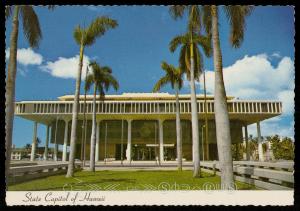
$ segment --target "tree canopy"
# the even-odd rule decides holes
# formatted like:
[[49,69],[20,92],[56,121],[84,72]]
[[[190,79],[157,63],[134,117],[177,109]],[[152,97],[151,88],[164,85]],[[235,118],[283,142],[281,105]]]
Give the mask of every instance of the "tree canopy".
[[89,46],[95,43],[96,39],[97,38],[105,34],[106,31],[112,28],[114,28],[118,26],[118,25],[117,21],[109,18],[105,16],[103,16],[96,18],[88,27],[84,28],[82,28],[79,24],[75,29],[73,35],[76,42],[79,45],[83,44],[85,46]]
[[164,60],[161,64],[161,68],[165,71],[165,75],[161,78],[159,80],[155,85],[153,89],[153,92],[157,92],[158,91],[164,86],[169,83],[171,84],[172,89],[174,89],[176,84],[179,90],[182,88],[183,84],[183,73],[180,68],[177,68],[170,64],[167,64]]

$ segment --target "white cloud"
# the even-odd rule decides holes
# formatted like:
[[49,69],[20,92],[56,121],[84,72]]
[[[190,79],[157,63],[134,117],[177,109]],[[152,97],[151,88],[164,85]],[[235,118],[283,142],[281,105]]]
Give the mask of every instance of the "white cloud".
[[[268,99],[279,100],[283,102],[283,115],[292,115],[294,111],[294,62],[288,57],[283,57],[278,63],[277,67],[272,66],[266,54],[259,54],[261,55],[248,56],[236,61],[233,65],[223,68],[224,81],[227,95],[235,96],[241,99]],[[214,71],[206,71],[206,81],[208,93],[214,93]],[[200,84],[202,90],[203,88],[203,74],[200,78]]]
[[[281,136],[286,136],[294,139],[294,120],[293,116],[294,112],[294,89],[295,85],[294,78],[295,71],[294,66],[294,62],[288,57],[282,57],[279,53],[275,53],[270,56],[263,54],[248,56],[247,55],[230,66],[223,68],[224,81],[227,95],[235,96],[241,99],[253,99],[278,100],[282,102],[283,106],[283,114],[281,115],[261,122],[261,130],[262,136],[267,136],[277,134]],[[214,71],[206,71],[206,81],[208,93],[213,94],[214,92]],[[257,136],[256,124],[252,124],[248,128],[250,135]],[[277,66],[273,66],[270,61],[275,56],[279,61]],[[200,84],[202,91],[203,89],[203,75],[200,76]],[[185,86],[189,86],[188,82],[185,78]]]
[[285,114],[294,114],[294,100],[295,94],[293,90],[285,90],[278,93],[278,98],[282,103],[282,107],[284,115]]
[[[43,60],[43,59],[42,55],[35,52],[30,48],[22,48],[17,50],[17,62],[25,66],[30,65],[41,65]],[[6,55],[6,60],[10,59],[9,58],[9,49],[8,47],[5,51]]]
[[280,58],[281,58],[281,56],[279,52],[274,52],[271,56],[271,57]]
[[[59,57],[56,61],[52,62],[50,61],[46,63],[46,65],[39,67],[44,71],[49,72],[52,76],[62,78],[66,78],[64,79],[71,78],[76,79],[77,77],[78,66],[79,60],[79,55],[77,55],[69,58]],[[83,81],[85,78],[86,68],[88,63],[89,63],[90,58],[88,56],[84,56],[83,59],[82,77],[81,78]]]

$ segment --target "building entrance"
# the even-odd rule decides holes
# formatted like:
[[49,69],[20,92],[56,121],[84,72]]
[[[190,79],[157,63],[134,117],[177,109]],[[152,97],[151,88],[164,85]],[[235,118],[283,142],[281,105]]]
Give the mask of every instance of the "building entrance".
[[[133,160],[154,161],[159,159],[159,145],[157,144],[134,144],[132,148],[132,158]],[[175,160],[176,158],[176,151],[175,147],[164,147],[164,159],[165,161],[170,160]]]
[[132,146],[132,159],[135,160],[147,160],[151,161],[152,160],[154,161],[159,155],[158,147],[150,147],[145,144],[136,144]]
[[121,144],[116,144],[115,157],[116,160],[126,160],[126,156],[127,144],[123,144],[123,149]]

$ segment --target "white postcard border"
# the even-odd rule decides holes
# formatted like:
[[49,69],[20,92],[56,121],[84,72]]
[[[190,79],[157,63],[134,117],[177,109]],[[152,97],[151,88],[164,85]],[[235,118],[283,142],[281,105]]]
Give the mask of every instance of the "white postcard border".
[[190,191],[6,191],[6,202],[8,206],[19,205],[42,205],[46,206],[51,205],[129,205],[260,205],[264,206],[269,205],[294,205],[294,191],[288,191],[284,190],[276,191],[266,191],[262,190],[256,191],[247,191],[243,190],[233,191],[194,191],[188,190]]

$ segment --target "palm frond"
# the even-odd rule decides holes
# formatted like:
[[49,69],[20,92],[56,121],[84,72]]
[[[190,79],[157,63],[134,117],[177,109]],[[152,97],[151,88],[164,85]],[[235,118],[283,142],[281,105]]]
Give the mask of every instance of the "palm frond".
[[179,68],[175,68],[174,71],[174,77],[172,87],[173,88],[174,88],[176,83],[177,84],[180,86],[177,88],[181,89],[181,87],[183,86],[179,85],[183,83],[183,71],[178,67]]
[[205,5],[203,6],[202,7],[202,20],[204,28],[208,36],[212,35],[211,34],[212,21],[211,10],[211,6],[209,5]]
[[189,57],[189,55],[185,55],[189,52],[189,47],[187,45],[183,45],[181,48],[179,58],[179,67],[183,73],[184,72],[187,76],[187,77],[189,81],[189,73],[190,69],[189,64],[190,66],[190,61],[185,59]]
[[162,61],[161,66],[161,68],[167,73],[165,74],[170,74],[168,75],[173,74],[175,73],[173,72],[177,70],[176,69],[173,65],[169,64],[164,61]]
[[185,35],[181,35],[174,37],[169,44],[169,49],[172,53],[173,52],[177,49],[179,45],[182,45],[188,42],[188,37]]
[[89,62],[89,66],[94,69],[94,68],[97,69],[97,68],[100,69],[100,68],[99,64],[94,60],[92,60]]
[[113,74],[112,73],[112,69],[110,67],[106,66],[102,67],[101,70],[105,73]]
[[39,41],[40,41],[42,37],[42,33],[40,27],[39,21],[37,16],[32,6],[21,6],[21,12],[23,23],[23,28],[24,34],[29,43],[29,45],[33,48],[35,48],[39,46]]
[[[179,57],[179,67],[181,71],[187,75],[187,79],[190,80],[190,74],[191,66],[190,61],[191,57],[190,52],[190,41],[191,43],[190,37],[193,37],[192,38],[193,46],[194,58],[195,70],[194,75],[195,79],[198,79],[199,75],[200,75],[203,68],[203,58],[200,52],[199,47],[200,45],[204,51],[206,56],[210,57],[212,53],[211,42],[211,37],[208,37],[193,33],[193,35],[191,36],[191,32],[187,32],[183,37],[185,38],[179,42],[175,40],[179,38],[175,38],[171,41],[176,42],[176,47],[181,46]],[[173,43],[171,44],[175,46]]]
[[75,27],[73,34],[73,36],[75,40],[78,45],[81,45],[82,40],[82,36],[83,32],[80,26],[81,25],[79,25]]
[[190,45],[187,45],[185,49],[184,59],[184,63],[187,76],[188,80],[191,80],[190,74],[191,68],[191,61],[190,63],[191,56],[190,51],[191,53],[190,49]]
[[180,74],[177,68],[172,65],[167,63],[164,60],[161,64],[161,68],[166,72],[166,75],[169,79],[169,83],[170,82],[172,88],[174,89],[175,82],[176,83],[179,79],[177,78],[181,75]]
[[105,97],[105,93],[104,90],[102,86],[102,84],[99,84],[97,87],[98,92],[99,90],[100,100],[104,101]]
[[245,18],[250,15],[253,9],[253,6],[224,6],[224,10],[227,18],[230,24],[230,30],[231,28],[230,37],[230,42],[233,47],[236,48],[240,47],[242,42],[243,42],[244,37],[244,33],[246,26]]
[[153,92],[157,92],[163,87],[170,82],[170,79],[168,75],[166,75],[164,76],[158,80],[158,81],[155,85],[153,89]]
[[183,5],[173,5],[169,7],[169,12],[172,18],[176,20],[179,18],[182,18],[185,10],[186,10],[187,6]]
[[195,62],[194,79],[198,81],[199,81],[199,78],[203,71],[203,58],[201,53],[198,47],[196,46],[194,46],[194,56],[195,54],[194,58]]
[[110,74],[108,73],[104,73],[103,76],[103,81],[102,81],[104,85],[105,90],[108,91],[108,90],[111,86],[117,91],[119,88],[119,84],[117,80]]
[[89,65],[92,69],[93,70],[91,74],[92,74],[94,83],[96,83],[96,89],[100,92],[100,96],[102,91],[104,95],[104,91],[105,89],[107,92],[111,85],[115,90],[118,90],[119,88],[119,84],[117,80],[112,76],[112,70],[111,68],[107,66],[101,67],[100,66],[96,61],[91,61]]
[[92,74],[88,74],[87,78],[86,76],[85,85],[85,90],[88,91],[89,91],[91,87],[94,83],[94,75]]
[[183,86],[183,77],[182,79],[183,75],[182,73],[182,77],[181,75],[179,79],[181,80],[178,80],[178,89],[181,90]]
[[200,45],[204,51],[205,55],[208,57],[209,57],[213,54],[212,53],[211,36],[207,37],[205,36],[199,35],[192,38],[195,40],[193,40],[195,44]]
[[86,34],[84,38],[84,45],[88,45],[87,46],[91,45],[95,42],[96,38],[102,36],[107,30],[112,29],[118,26],[118,25],[117,21],[109,18],[105,16],[103,16],[96,18],[86,29]]
[[188,11],[189,9],[189,17],[188,26],[189,32],[196,33],[200,33],[201,25],[201,19],[200,6],[198,5],[190,5]]

